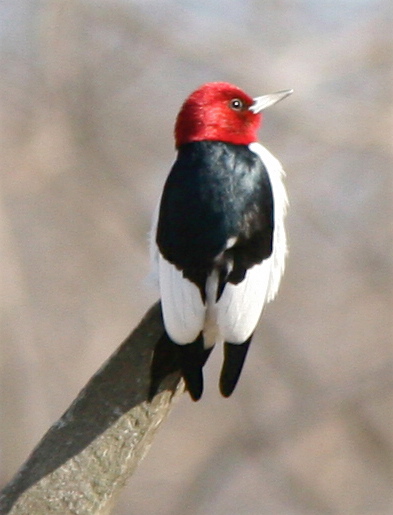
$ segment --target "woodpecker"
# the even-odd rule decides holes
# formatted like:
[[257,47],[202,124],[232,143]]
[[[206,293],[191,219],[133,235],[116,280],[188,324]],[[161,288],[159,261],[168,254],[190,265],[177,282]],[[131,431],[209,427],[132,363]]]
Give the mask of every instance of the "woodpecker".
[[[186,99],[177,117],[174,131],[177,156],[167,179],[153,222],[151,241],[151,256],[157,272],[165,330],[164,341],[176,355],[176,365],[180,370],[192,400],[199,400],[203,391],[203,367],[213,347],[219,344],[224,345],[224,359],[219,383],[222,396],[229,397],[237,384],[252,337],[264,306],[275,297],[284,271],[287,248],[284,220],[288,202],[283,180],[284,172],[280,163],[264,146],[257,142],[257,133],[262,121],[262,110],[291,95],[292,89],[253,98],[234,85],[223,82],[211,82],[201,86]],[[162,366],[162,354],[155,357],[155,366]]]

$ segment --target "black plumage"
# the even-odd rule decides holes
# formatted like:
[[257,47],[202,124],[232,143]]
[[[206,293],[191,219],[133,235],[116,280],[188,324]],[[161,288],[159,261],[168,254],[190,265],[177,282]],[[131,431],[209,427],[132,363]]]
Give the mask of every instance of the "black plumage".
[[[166,182],[161,201],[156,239],[158,247],[163,257],[182,271],[184,276],[198,286],[204,302],[206,279],[215,266],[220,271],[220,281],[217,296],[221,295],[227,282],[237,284],[243,280],[247,269],[269,257],[272,252],[274,224],[272,190],[268,174],[260,158],[245,145],[237,145],[216,141],[200,141],[183,145],[179,150],[178,155]],[[234,245],[227,249],[227,243],[232,238],[236,239]]]

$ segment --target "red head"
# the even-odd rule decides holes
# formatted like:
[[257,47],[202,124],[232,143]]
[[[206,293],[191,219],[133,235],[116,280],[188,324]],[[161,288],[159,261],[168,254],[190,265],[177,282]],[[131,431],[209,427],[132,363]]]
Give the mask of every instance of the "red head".
[[214,82],[204,84],[190,95],[184,103],[178,115],[175,127],[176,148],[186,143],[205,140],[216,140],[230,143],[247,145],[257,140],[257,132],[261,124],[262,118],[261,110],[288,96],[293,91],[290,90],[260,97],[252,98],[239,88],[231,84],[223,82]]

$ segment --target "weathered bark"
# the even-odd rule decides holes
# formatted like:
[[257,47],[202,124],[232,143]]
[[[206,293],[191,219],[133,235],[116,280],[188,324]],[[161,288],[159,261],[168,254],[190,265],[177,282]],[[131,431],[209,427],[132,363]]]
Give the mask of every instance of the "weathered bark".
[[158,392],[149,403],[150,371],[153,349],[164,332],[160,306],[158,302],[149,311],[139,325],[118,349],[91,379],[62,417],[52,426],[14,478],[4,489],[0,496],[0,514],[28,515],[37,514],[88,515],[109,513],[114,498],[150,447],[155,431],[169,411],[175,394],[180,394],[183,390],[178,373],[172,373],[163,382]]

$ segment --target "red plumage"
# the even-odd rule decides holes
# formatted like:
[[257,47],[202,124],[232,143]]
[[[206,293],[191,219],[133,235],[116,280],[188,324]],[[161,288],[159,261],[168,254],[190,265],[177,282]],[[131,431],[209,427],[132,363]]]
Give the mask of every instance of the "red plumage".
[[[255,101],[239,88],[226,82],[213,82],[205,84],[193,92],[185,101],[178,115],[175,127],[175,139],[177,148],[186,143],[208,140],[244,145],[257,141],[257,132],[261,124],[262,117],[261,113],[254,113],[249,109]],[[233,105],[234,100],[240,101],[238,109]]]

